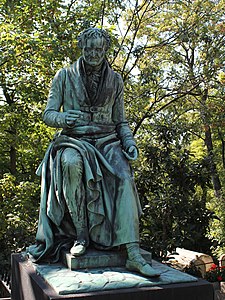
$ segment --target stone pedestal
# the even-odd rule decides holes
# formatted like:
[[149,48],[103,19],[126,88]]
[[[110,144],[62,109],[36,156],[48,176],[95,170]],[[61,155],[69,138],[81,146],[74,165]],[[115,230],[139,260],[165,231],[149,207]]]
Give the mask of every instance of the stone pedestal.
[[[125,266],[127,257],[126,252],[118,251],[101,251],[93,249],[88,249],[85,254],[79,257],[75,257],[70,254],[71,253],[65,252],[64,251],[63,256],[62,258],[63,262],[69,269],[74,270],[90,268],[95,268],[97,265],[99,268],[112,267],[118,267]],[[140,253],[145,259],[147,261],[151,264],[152,260],[151,253],[148,252],[142,249],[140,249]]]
[[[102,270],[88,270],[72,271],[62,265],[36,265],[19,254],[12,254],[12,300],[57,300],[61,299],[74,300],[82,299],[99,300],[152,300],[213,300],[213,289],[212,285],[206,281],[197,279],[193,277],[158,263],[153,260],[152,265],[163,272],[161,279],[149,279],[142,277],[137,274],[128,272],[122,268],[118,268],[105,270],[105,274],[111,280],[110,283],[116,282],[114,289],[104,290],[104,282],[99,282],[100,289],[95,291],[88,291],[89,287],[87,277],[93,275],[94,279],[101,278]],[[83,282],[79,282],[78,286],[86,285],[87,291],[81,292],[75,288],[72,294],[69,287],[66,294],[60,295],[64,288],[60,289],[57,280],[60,285],[69,286],[72,280],[73,284],[77,279],[77,273],[83,277]],[[120,279],[125,276],[127,281],[122,289],[120,283]],[[116,272],[119,277],[116,280],[114,277]],[[57,287],[53,287],[55,283]]]

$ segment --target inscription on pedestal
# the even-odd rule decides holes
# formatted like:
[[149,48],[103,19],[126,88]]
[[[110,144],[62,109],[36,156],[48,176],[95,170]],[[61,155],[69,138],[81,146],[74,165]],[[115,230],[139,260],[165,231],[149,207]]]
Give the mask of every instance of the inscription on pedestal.
[[[126,260],[126,252],[120,251],[101,251],[93,249],[88,249],[86,253],[84,255],[77,257],[72,256],[70,253],[66,252],[63,253],[63,257],[62,258],[63,262],[69,269],[74,270],[90,268],[113,267],[120,267],[125,266]],[[147,261],[151,264],[152,258],[150,253],[142,249],[140,251],[141,254],[145,259]]]

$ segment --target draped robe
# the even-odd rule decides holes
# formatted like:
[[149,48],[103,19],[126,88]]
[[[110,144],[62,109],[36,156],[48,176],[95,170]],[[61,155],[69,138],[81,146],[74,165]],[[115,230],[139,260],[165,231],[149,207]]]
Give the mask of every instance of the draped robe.
[[[76,238],[76,229],[71,219],[63,194],[61,157],[64,150],[69,147],[77,150],[81,155],[84,169],[82,178],[85,194],[86,211],[89,237],[91,244],[100,249],[108,249],[125,244],[139,241],[139,217],[141,213],[141,208],[133,177],[132,170],[124,153],[130,146],[136,146],[125,116],[123,98],[123,82],[121,77],[109,67],[108,63],[104,61],[101,71],[100,82],[95,96],[91,95],[87,88],[87,75],[82,57],[70,67],[61,69],[56,75],[53,80],[44,114],[45,123],[53,127],[62,128],[61,132],[57,133],[47,149],[45,156],[37,172],[42,177],[40,210],[36,244],[29,247],[28,251],[35,261],[58,261],[60,257],[60,251],[64,248],[69,249]],[[67,126],[65,119],[65,113],[69,110],[81,110],[85,116],[77,120],[74,126]]]

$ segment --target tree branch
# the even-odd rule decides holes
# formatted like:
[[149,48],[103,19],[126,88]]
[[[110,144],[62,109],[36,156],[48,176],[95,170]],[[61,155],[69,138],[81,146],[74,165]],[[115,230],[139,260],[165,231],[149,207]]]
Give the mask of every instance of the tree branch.
[[190,94],[197,86],[198,84],[197,85],[193,87],[189,90],[185,92],[181,93],[182,92],[174,93],[167,94],[163,96],[158,100],[153,103],[147,111],[142,117],[136,125],[133,132],[133,135],[135,135],[141,126],[143,122],[146,118],[149,118],[153,116],[153,113],[151,114],[149,114],[149,113],[156,102],[160,102],[164,99],[168,97],[173,97],[171,96],[180,95],[175,98],[162,106],[157,110],[154,113],[154,114],[156,114],[168,107],[173,103],[177,101],[185,96]]

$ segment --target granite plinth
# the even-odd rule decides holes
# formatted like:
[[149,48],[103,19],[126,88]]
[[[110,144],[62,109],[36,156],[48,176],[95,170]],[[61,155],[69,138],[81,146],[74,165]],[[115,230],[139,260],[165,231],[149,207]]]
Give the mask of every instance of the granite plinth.
[[[157,279],[153,281],[134,273],[127,272],[127,270],[115,268],[106,270],[107,275],[113,282],[113,273],[119,273],[120,281],[126,272],[131,281],[135,280],[141,284],[132,287],[126,286],[126,288],[120,286],[111,290],[104,290],[101,286],[100,290],[82,292],[78,290],[75,290],[76,293],[72,293],[61,295],[53,287],[55,280],[56,273],[60,273],[56,276],[61,276],[58,282],[63,282],[67,284],[71,283],[71,273],[74,276],[73,281],[77,280],[74,271],[70,270],[65,271],[65,266],[61,265],[34,265],[31,261],[26,259],[21,254],[12,254],[12,300],[54,300],[59,299],[76,300],[80,299],[101,300],[105,299],[110,300],[177,300],[214,300],[213,285],[206,281],[196,278],[176,270],[172,271],[169,267],[159,264],[153,260],[153,267],[164,270],[164,285]],[[99,270],[86,270],[83,276],[89,277],[90,272],[96,278],[103,272]],[[175,283],[176,281],[174,276],[177,271],[185,281]],[[149,281],[150,285],[146,286],[143,282]],[[42,273],[42,276],[38,275],[37,272]],[[83,273],[80,269],[77,273]],[[85,285],[89,282],[86,279]],[[166,278],[168,279],[166,284]]]
[[[88,249],[86,253],[83,255],[79,257],[75,257],[71,255],[71,254],[67,252],[63,252],[62,259],[63,262],[69,269],[74,270],[90,268],[94,268],[97,266],[98,268],[111,267],[118,267],[125,266],[126,262],[127,256],[125,251],[101,251],[93,249]],[[148,252],[142,249],[140,249],[140,253],[145,259],[147,261],[151,264],[152,258],[151,253]]]

